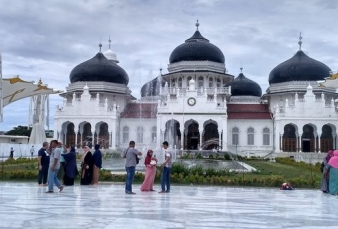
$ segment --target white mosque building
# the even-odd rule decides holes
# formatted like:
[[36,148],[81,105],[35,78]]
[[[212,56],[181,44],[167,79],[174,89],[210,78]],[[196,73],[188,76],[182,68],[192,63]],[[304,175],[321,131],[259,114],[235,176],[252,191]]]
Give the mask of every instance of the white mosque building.
[[135,140],[138,147],[157,149],[165,139],[174,147],[185,150],[194,150],[218,148],[224,151],[234,151],[247,152],[264,155],[274,152],[324,152],[337,147],[338,112],[334,100],[337,96],[335,88],[321,87],[317,82],[330,76],[331,69],[324,64],[311,58],[301,50],[301,36],[299,42],[299,50],[294,56],[278,65],[271,71],[268,79],[270,85],[263,96],[260,85],[244,76],[242,71],[236,78],[227,72],[224,55],[220,49],[202,36],[198,29],[199,25],[197,21],[195,34],[177,47],[170,54],[167,74],[162,74],[144,85],[141,89],[141,99],[133,98],[128,87],[129,77],[123,68],[119,66],[116,55],[110,48],[104,53],[99,52],[92,58],[76,66],[70,73],[70,83],[62,95],[64,101],[62,106],[57,106],[54,118],[55,138],[62,140],[67,146],[74,145],[80,147],[85,144],[99,143],[105,148],[109,148],[113,150],[126,148],[130,140]]

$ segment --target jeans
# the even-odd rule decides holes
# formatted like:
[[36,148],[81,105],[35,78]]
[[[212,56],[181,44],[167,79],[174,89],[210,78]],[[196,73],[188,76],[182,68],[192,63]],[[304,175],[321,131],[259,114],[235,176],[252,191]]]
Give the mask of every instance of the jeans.
[[126,173],[127,171],[126,179],[125,192],[127,193],[131,193],[132,191],[132,184],[134,179],[135,171],[135,166],[130,166],[132,167],[126,167]]
[[39,170],[38,177],[38,184],[47,184],[47,180],[48,172],[49,165],[43,165],[41,170]]
[[49,168],[48,173],[48,191],[53,191],[53,189],[54,183],[59,189],[61,186],[61,184],[57,177],[58,169],[57,169],[53,171],[51,170],[53,169]]
[[[171,168],[165,167],[164,167],[162,172],[161,179],[161,188],[163,192],[165,191],[169,192],[170,190],[170,172]],[[167,187],[167,189],[165,189],[165,184]]]

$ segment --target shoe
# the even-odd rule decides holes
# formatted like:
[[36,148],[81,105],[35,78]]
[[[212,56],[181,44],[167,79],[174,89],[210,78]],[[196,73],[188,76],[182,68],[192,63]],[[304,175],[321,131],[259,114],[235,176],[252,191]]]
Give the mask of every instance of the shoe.
[[155,191],[157,190],[150,189],[150,191]]
[[48,186],[47,182],[46,184],[41,185],[43,186]]
[[163,194],[161,193],[167,193],[165,191],[161,191],[157,193]]
[[62,184],[59,189],[59,192],[62,192],[64,188],[64,186]]
[[43,184],[39,184],[40,188],[41,187],[45,186]]
[[170,193],[170,190],[167,190],[164,192],[169,193]]
[[134,192],[126,192],[126,194],[137,194]]
[[47,191],[44,193],[54,193],[54,191]]

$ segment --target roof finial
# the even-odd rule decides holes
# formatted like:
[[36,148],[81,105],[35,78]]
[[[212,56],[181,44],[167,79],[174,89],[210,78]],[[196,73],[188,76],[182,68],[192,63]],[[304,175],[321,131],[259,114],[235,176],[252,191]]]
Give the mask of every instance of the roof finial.
[[198,31],[199,23],[198,19],[197,19],[195,24],[196,28],[196,31]]
[[302,39],[301,32],[300,33],[299,40],[298,45],[299,43],[299,50],[301,50],[302,43]]
[[159,68],[160,72],[160,75],[162,75],[162,67]]
[[240,66],[241,74],[243,69],[242,62],[241,60],[241,62],[241,68]]
[[110,36],[109,34],[109,41],[108,39],[109,46],[109,50],[111,46],[111,41]]

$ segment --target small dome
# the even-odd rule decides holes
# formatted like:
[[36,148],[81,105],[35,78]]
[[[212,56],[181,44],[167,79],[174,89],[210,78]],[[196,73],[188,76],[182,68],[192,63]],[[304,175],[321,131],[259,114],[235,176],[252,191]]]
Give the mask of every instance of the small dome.
[[299,50],[293,57],[277,66],[270,72],[269,77],[269,84],[285,82],[296,81],[315,81],[324,80],[325,78],[330,76],[330,68],[324,64],[307,56],[302,50]]
[[159,96],[160,94],[160,89],[161,85],[163,87],[165,83],[163,82],[161,82],[161,76],[159,76],[157,77],[143,85],[141,89],[141,97],[155,96]]
[[223,54],[221,50],[216,46],[210,43],[208,39],[204,38],[198,30],[196,30],[192,37],[188,39],[182,44],[175,48],[172,52],[169,59],[170,64],[182,61],[211,61],[219,63],[224,63],[225,59]]
[[100,81],[114,83],[127,85],[129,81],[129,78],[125,70],[112,61],[109,61],[103,54],[99,52],[93,58],[78,65],[71,71],[70,76],[70,82],[72,83],[80,81]]
[[240,73],[238,77],[237,77],[231,82],[226,85],[227,87],[230,86],[231,86],[231,92],[232,96],[254,96],[261,97],[262,93],[261,87],[255,82],[245,77],[243,73]]
[[114,63],[119,63],[119,61],[117,59],[116,53],[115,53],[110,49],[108,49],[108,50],[103,53],[103,54],[107,59],[116,62]]

